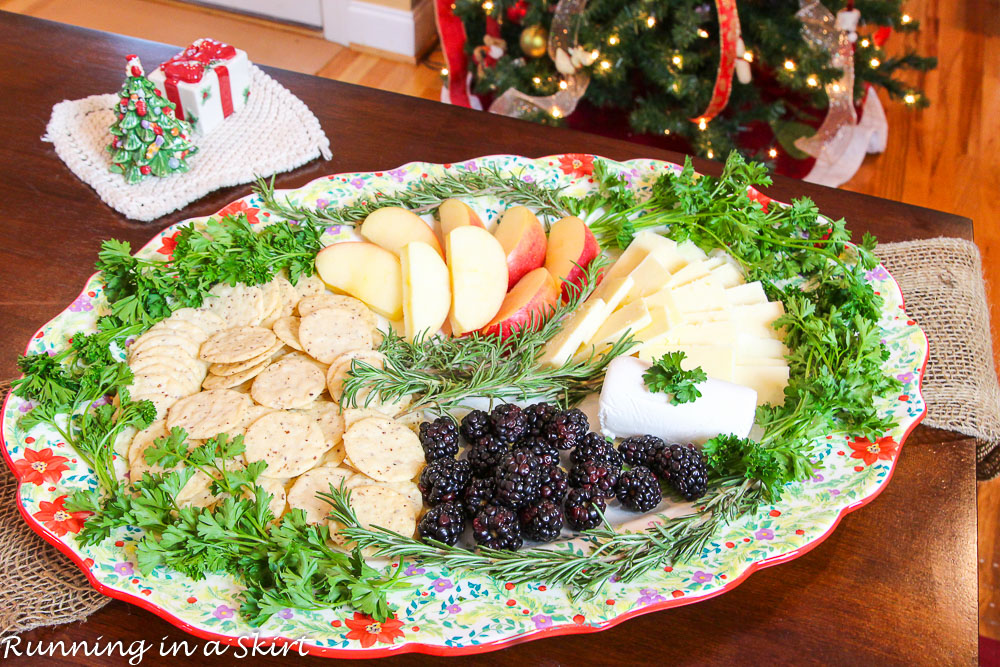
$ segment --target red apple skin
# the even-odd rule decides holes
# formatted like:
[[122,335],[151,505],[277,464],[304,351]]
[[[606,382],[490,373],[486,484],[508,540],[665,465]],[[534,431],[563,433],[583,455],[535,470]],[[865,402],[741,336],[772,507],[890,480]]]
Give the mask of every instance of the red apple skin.
[[485,225],[475,211],[465,203],[457,199],[446,199],[438,209],[440,233],[442,240],[456,227],[470,225],[486,229]]
[[588,226],[581,220],[573,215],[558,221],[551,226],[549,235],[545,266],[560,284],[563,301],[568,299],[575,286],[579,288],[583,287],[585,267],[601,252],[600,247]]
[[512,289],[526,274],[544,265],[548,243],[543,225],[530,210],[522,206],[509,208],[502,216],[493,234],[501,244],[505,252],[508,269],[508,290]]
[[536,329],[556,307],[559,300],[559,285],[545,267],[540,267],[526,274],[507,295],[496,317],[479,332],[484,335],[499,335],[504,340],[514,332],[533,324]]

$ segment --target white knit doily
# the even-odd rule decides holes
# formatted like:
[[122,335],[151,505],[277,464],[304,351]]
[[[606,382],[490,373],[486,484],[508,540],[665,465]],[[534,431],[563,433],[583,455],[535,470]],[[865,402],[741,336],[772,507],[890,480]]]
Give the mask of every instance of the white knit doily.
[[60,102],[54,106],[44,140],[52,142],[56,152],[77,177],[92,187],[105,203],[129,218],[141,221],[150,221],[180,208],[216,189],[249,182],[258,177],[291,170],[320,156],[331,160],[330,144],[317,119],[303,102],[257,67],[252,66],[251,92],[246,105],[209,134],[192,136],[199,151],[188,158],[189,171],[163,178],[149,177],[134,185],[129,185],[122,175],[110,172],[111,155],[105,148],[111,141],[109,129],[115,117],[112,108],[119,100],[116,94],[96,95],[78,100]]

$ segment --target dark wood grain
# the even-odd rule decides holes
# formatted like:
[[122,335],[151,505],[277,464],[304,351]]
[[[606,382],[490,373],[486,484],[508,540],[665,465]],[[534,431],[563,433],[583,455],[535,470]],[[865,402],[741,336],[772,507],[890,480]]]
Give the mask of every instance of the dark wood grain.
[[[976,541],[974,442],[949,433],[920,427],[905,445],[893,482],[872,504],[847,517],[826,541],[796,561],[760,571],[736,589],[716,599],[635,619],[604,632],[531,642],[473,658],[479,664],[635,664],[651,662],[822,663],[972,663],[976,657]],[[137,53],[150,68],[178,50],[174,47],[65,26],[0,12],[0,86],[6,101],[0,112],[0,195],[3,214],[0,237],[0,378],[15,375],[15,359],[35,330],[73,301],[90,273],[101,240],[114,237],[142,244],[162,227],[188,217],[211,213],[250,190],[246,186],[223,189],[149,225],[129,221],[105,206],[93,191],[70,173],[42,138],[54,102],[114,91],[120,86],[125,53]],[[649,157],[680,161],[683,156],[577,132],[555,129],[280,70],[268,71],[313,109],[330,138],[335,159],[317,161],[275,179],[278,187],[294,187],[329,173],[386,169],[411,161],[450,162],[493,153],[515,153],[534,157],[565,152],[590,152],[617,159]],[[829,216],[846,218],[852,231],[871,231],[884,241],[949,236],[971,238],[971,222],[955,215],[778,178],[768,193],[779,199],[811,196]],[[115,601],[84,623],[29,632],[25,640],[145,639],[158,643],[161,637],[198,642],[151,614]],[[430,661],[421,655],[393,658],[406,664]],[[715,172],[719,164],[697,160],[700,171]],[[110,664],[106,659],[76,659],[85,664]],[[182,664],[207,664],[200,654]]]

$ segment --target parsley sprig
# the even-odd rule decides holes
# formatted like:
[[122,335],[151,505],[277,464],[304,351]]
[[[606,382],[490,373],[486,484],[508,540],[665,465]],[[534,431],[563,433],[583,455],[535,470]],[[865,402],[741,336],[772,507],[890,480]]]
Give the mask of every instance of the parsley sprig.
[[643,380],[647,388],[652,392],[670,394],[669,403],[677,405],[694,401],[702,395],[697,385],[707,380],[707,375],[700,366],[687,370],[682,369],[681,364],[686,357],[686,353],[682,351],[667,353],[659,359],[654,362],[652,366],[643,373]]

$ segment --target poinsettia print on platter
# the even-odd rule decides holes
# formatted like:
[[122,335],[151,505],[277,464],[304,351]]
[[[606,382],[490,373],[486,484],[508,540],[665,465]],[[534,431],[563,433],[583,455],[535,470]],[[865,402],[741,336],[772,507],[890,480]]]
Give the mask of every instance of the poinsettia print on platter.
[[[340,657],[384,655],[411,651],[445,655],[492,650],[518,641],[609,627],[636,614],[694,602],[729,589],[754,570],[791,558],[828,536],[842,515],[871,501],[888,483],[906,437],[924,415],[925,405],[919,389],[928,350],[926,336],[906,314],[898,285],[882,266],[865,276],[884,301],[880,326],[890,354],[885,366],[903,384],[898,394],[877,398],[878,412],[899,424],[874,443],[847,433],[830,433],[814,442],[813,458],[819,463],[812,479],[788,486],[781,501],[735,521],[714,537],[696,559],[657,570],[629,583],[611,582],[594,597],[572,601],[565,590],[542,581],[518,584],[483,577],[473,571],[451,570],[405,561],[400,567],[412,588],[389,595],[397,614],[381,623],[344,606],[321,610],[282,609],[260,628],[251,628],[240,618],[240,586],[228,577],[210,576],[200,582],[161,567],[146,576],[135,566],[138,530],[122,530],[98,546],[81,547],[73,538],[87,516],[65,510],[65,498],[77,490],[97,487],[94,474],[56,432],[39,426],[27,432],[18,421],[32,405],[11,395],[3,406],[4,457],[21,482],[17,498],[31,527],[78,563],[99,590],[143,607],[201,637],[232,643],[251,634],[269,642],[303,639],[310,654]],[[320,178],[297,190],[277,192],[295,204],[323,208],[359,202],[376,192],[391,193],[419,180],[488,167],[580,197],[592,190],[595,155],[569,154],[536,159],[497,155],[453,164],[413,163],[382,172],[341,174]],[[71,332],[92,330],[107,306],[99,280],[92,278],[71,305],[32,338],[28,353],[61,350]],[[641,159],[606,163],[639,193],[648,191],[656,177],[679,166],[659,161]],[[137,253],[145,258],[170,259],[180,226],[206,220],[200,217],[166,228]],[[263,227],[280,218],[264,210],[258,197],[250,194],[215,214],[244,213],[251,224]],[[476,201],[491,222],[506,208],[500,200],[485,198]],[[331,225],[323,237],[328,244],[348,237],[349,230]]]

